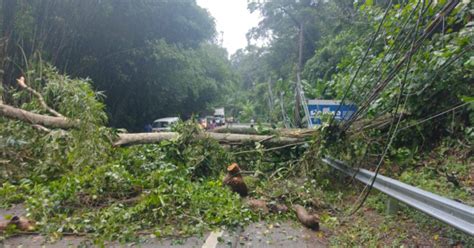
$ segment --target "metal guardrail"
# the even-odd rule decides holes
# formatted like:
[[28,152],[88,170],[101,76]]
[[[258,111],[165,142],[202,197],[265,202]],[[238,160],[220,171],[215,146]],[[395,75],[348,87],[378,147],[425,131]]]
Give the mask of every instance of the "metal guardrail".
[[[474,237],[474,207],[469,206],[440,196],[382,175],[378,174],[373,185],[373,187],[382,192],[433,217]],[[322,160],[332,167],[341,171],[350,176],[354,176],[358,180],[368,185],[372,182],[375,173],[364,169],[356,170],[346,165],[342,162],[331,158],[326,158]]]

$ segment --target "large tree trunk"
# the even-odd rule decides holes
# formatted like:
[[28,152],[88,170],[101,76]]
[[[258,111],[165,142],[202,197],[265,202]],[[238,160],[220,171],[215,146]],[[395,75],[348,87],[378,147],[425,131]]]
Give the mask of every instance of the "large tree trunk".
[[225,125],[227,126],[218,127],[210,130],[207,132],[218,133],[227,133],[246,134],[258,134],[258,131],[254,128],[250,127],[240,126],[235,127],[231,125]]
[[[38,124],[46,127],[53,128],[68,129],[77,127],[80,121],[76,120],[72,120],[65,117],[60,117],[44,115],[39,114],[17,108],[4,104],[0,104],[0,115],[12,119],[23,121],[32,124]],[[288,137],[277,137],[266,135],[249,135],[241,134],[219,133],[209,133],[203,132],[200,137],[208,137],[216,140],[221,143],[238,144],[248,142],[262,142],[279,145],[280,144],[284,145],[301,142],[301,139]],[[164,140],[169,140],[178,137],[178,133],[170,132],[162,132],[160,133],[127,133],[118,135],[118,139],[114,142],[114,146],[145,144],[158,143]]]
[[[265,135],[250,135],[242,134],[220,133],[205,133],[200,134],[200,137],[208,137],[216,140],[220,143],[240,144],[247,142],[263,142],[271,144],[279,145],[283,145],[301,142],[302,140],[297,138],[281,137],[277,137]],[[129,133],[119,134],[119,138],[115,141],[113,145],[116,146],[144,144],[158,143],[164,140],[170,140],[176,138],[180,134],[173,132],[161,132],[157,133]]]
[[[234,144],[239,144],[247,142],[260,142],[275,145],[288,145],[302,142],[306,138],[316,135],[320,131],[316,129],[278,129],[275,131],[276,135],[261,135],[249,134],[227,133],[204,132],[199,135],[202,137],[208,137],[216,140],[221,143]],[[79,120],[74,120],[61,116],[51,116],[38,114],[8,105],[0,103],[0,115],[7,118],[26,122],[35,125],[41,125],[40,130],[49,130],[46,128],[53,128],[66,129],[77,128],[80,122]],[[180,134],[173,132],[162,132],[160,133],[124,133],[118,135],[118,139],[114,141],[113,145],[116,146],[159,143],[164,140],[170,140],[176,138]],[[368,125],[363,122],[358,123],[351,128],[350,132],[359,132],[365,129],[383,129],[389,124],[393,117],[382,117],[371,121]],[[244,128],[243,130],[233,130],[236,131],[249,131]]]
[[126,133],[118,134],[118,139],[112,144],[115,146],[129,145],[144,144],[149,144],[158,143],[164,140],[170,140],[178,137],[178,133],[172,132],[160,132],[158,133]]

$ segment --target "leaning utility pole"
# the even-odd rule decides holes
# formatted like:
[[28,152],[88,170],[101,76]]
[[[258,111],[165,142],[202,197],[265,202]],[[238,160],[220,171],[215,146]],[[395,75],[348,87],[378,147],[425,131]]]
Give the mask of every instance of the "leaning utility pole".
[[296,76],[297,78],[295,88],[295,99],[294,118],[295,124],[297,128],[300,128],[302,124],[301,121],[300,108],[301,110],[301,73],[302,61],[303,39],[303,24],[304,23],[300,22],[299,29],[299,36],[298,55],[298,59],[296,71]]
[[298,57],[297,70],[296,74],[297,78],[295,90],[296,90],[295,113],[295,123],[296,127],[302,127],[301,115],[300,114],[301,107],[303,107],[308,127],[312,127],[309,112],[307,107],[307,103],[305,97],[301,82],[302,61],[304,42],[304,27],[302,21],[299,26],[299,46]]
[[268,84],[269,102],[269,120],[271,124],[273,121],[272,115],[274,111],[274,100],[272,88],[272,80],[271,75],[268,80]]

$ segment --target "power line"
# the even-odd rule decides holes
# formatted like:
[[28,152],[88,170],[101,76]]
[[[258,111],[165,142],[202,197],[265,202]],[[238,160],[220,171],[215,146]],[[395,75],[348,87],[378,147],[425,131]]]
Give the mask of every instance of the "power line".
[[337,109],[336,109],[335,113],[330,120],[329,125],[330,126],[332,125],[337,113],[339,112],[341,106],[344,102],[358,75],[376,39],[387,16],[392,5],[392,0],[390,0],[390,1],[386,9],[382,19],[378,27],[371,40],[367,49],[366,50],[361,62],[358,67],[347,88],[346,89],[344,94]]
[[[356,212],[362,207],[366,200],[372,189],[381,167],[383,163],[384,159],[390,148],[396,136],[398,128],[402,118],[403,114],[402,112],[398,118],[397,122],[394,126],[395,117],[392,121],[389,131],[391,134],[390,138],[383,151],[376,168],[375,173],[371,180],[372,180],[362,200],[359,204],[351,213],[352,215]],[[399,95],[397,99],[394,116],[396,116],[399,109],[400,102],[403,96],[404,87],[406,83],[407,78],[410,68],[412,57],[413,54],[410,53],[407,64],[406,69],[403,80],[401,82],[400,91]],[[423,0],[423,5],[418,17],[412,43],[412,50],[415,44],[417,37],[417,33],[418,29],[423,13],[423,9],[425,4],[425,0]],[[403,108],[405,108],[408,99],[408,95],[406,95],[403,104]],[[363,194],[365,190],[365,187],[363,191],[361,194]]]
[[[372,73],[372,75],[361,88],[361,92],[367,87],[374,77],[377,71],[379,71],[387,56],[396,47],[398,47],[394,54],[398,55],[400,51],[404,48],[408,37],[414,32],[414,26],[405,38],[400,44],[398,41],[400,37],[401,37],[405,30],[412,17],[418,8],[418,7],[422,0],[419,0],[403,24],[400,30],[396,36],[392,44],[381,59],[376,68]],[[376,81],[377,82],[381,80],[384,76],[387,69],[385,68],[380,75]],[[390,64],[399,56],[392,56],[386,64]],[[366,99],[370,92],[368,92],[362,96],[361,99]],[[353,114],[349,119],[357,118],[357,114]],[[429,6],[432,1],[427,5]]]
[[453,111],[457,109],[465,106],[469,104],[474,104],[473,102],[466,102],[464,103],[463,103],[448,109],[448,110],[443,111],[428,117],[422,120],[410,125],[408,125],[399,129],[398,132],[402,131],[407,129],[421,124],[436,118]]
[[[379,82],[373,90],[371,95],[367,99],[366,103],[359,108],[354,115],[359,116],[363,112],[367,110],[369,106],[376,98],[398,73],[401,69],[403,65],[407,62],[408,58],[412,56],[421,47],[423,43],[427,38],[431,36],[444,17],[450,13],[456,7],[460,0],[450,0],[442,9],[428,25],[419,39],[415,43],[412,47],[390,72],[389,74],[383,81]],[[347,130],[350,126],[356,119],[351,119],[344,124],[344,130]]]
[[[474,46],[468,46],[461,52],[455,56],[445,61],[442,65],[435,69],[434,68],[435,73],[436,74],[426,81],[432,81],[438,78],[441,73],[445,71],[448,67],[450,65],[461,58],[465,54],[470,51],[474,48]],[[429,84],[427,84],[420,90],[412,90],[416,92],[418,92],[422,91],[428,87],[429,87]],[[386,111],[381,112],[378,116],[374,118],[374,120],[386,113]],[[363,130],[366,129],[370,127],[370,123],[364,127],[363,127],[359,130]],[[411,96],[416,93],[411,92],[413,93],[408,94],[408,96]]]

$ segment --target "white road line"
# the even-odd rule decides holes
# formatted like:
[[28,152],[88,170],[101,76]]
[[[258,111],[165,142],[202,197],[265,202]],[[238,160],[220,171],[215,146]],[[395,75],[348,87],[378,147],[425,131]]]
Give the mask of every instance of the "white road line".
[[222,236],[224,232],[222,231],[217,231],[219,232],[214,231],[213,233],[212,231],[206,240],[207,241],[203,244],[202,248],[215,248],[217,246],[218,242],[218,238]]

